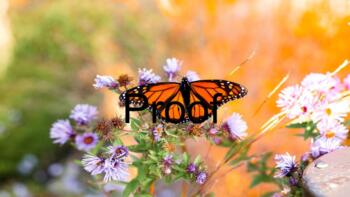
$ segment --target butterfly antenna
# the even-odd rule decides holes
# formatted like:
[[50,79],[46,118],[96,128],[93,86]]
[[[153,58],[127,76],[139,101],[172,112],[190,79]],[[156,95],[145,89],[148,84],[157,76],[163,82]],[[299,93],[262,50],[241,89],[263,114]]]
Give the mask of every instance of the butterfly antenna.
[[252,117],[255,117],[262,108],[267,101],[273,96],[282,85],[286,82],[289,77],[290,73],[288,73],[278,84],[267,96],[259,106],[257,110],[254,113]]
[[249,61],[254,57],[256,53],[256,49],[254,49],[246,59],[242,62],[235,66],[235,68],[228,74],[231,76],[237,71],[239,70],[241,66],[245,64]]

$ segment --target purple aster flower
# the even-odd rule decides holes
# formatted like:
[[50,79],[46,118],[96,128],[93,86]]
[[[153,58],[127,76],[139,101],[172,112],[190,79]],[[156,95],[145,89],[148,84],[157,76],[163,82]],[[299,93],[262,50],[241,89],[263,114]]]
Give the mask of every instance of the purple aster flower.
[[311,154],[313,158],[317,158],[322,155],[326,154],[335,150],[342,148],[341,144],[341,140],[334,138],[325,138],[321,137],[311,144]]
[[166,58],[166,63],[163,67],[163,68],[167,75],[169,79],[169,81],[173,81],[175,77],[176,77],[181,67],[182,62],[175,58],[168,58],[167,60]]
[[126,147],[122,145],[117,145],[119,146],[112,146],[108,147],[109,153],[112,154],[113,159],[114,158],[118,158],[116,159],[127,157],[129,152],[127,147]]
[[289,180],[289,184],[292,186],[296,186],[298,184],[298,180],[294,177],[290,177]]
[[190,82],[200,80],[200,79],[197,73],[193,71],[188,71],[185,76],[188,80]]
[[214,137],[213,139],[214,143],[218,145],[221,144],[222,140],[222,139],[218,137]]
[[52,126],[50,130],[50,138],[52,138],[54,143],[62,144],[66,143],[69,139],[75,136],[75,132],[74,132],[69,120],[57,120]]
[[276,168],[280,169],[280,173],[276,175],[278,176],[276,177],[283,177],[297,169],[297,165],[295,161],[295,156],[292,156],[288,153],[285,154],[279,154],[275,155]]
[[97,118],[97,116],[98,112],[96,107],[91,105],[85,104],[77,104],[71,112],[70,117],[71,118],[77,122],[77,124],[81,125],[85,125],[90,123],[93,120]]
[[153,128],[152,131],[153,140],[156,142],[158,142],[160,139],[163,131],[163,127],[160,123],[159,125]]
[[97,75],[95,79],[95,84],[93,86],[97,89],[103,88],[106,87],[112,89],[117,88],[119,84],[115,81],[113,77],[109,76],[105,76]]
[[223,125],[223,128],[230,133],[230,137],[234,139],[240,139],[240,140],[244,139],[247,135],[247,123],[242,119],[241,115],[237,113],[233,113],[226,121]]
[[216,135],[219,131],[215,128],[210,128],[209,130],[209,134],[212,135]]
[[201,185],[205,183],[207,178],[207,173],[205,172],[199,172],[196,177],[196,183],[200,184]]
[[300,159],[303,163],[304,162],[308,161],[311,155],[310,156],[310,152],[307,152],[303,154]]
[[272,197],[282,197],[284,196],[280,193],[277,192],[273,194]]
[[172,155],[168,155],[164,157],[163,160],[163,168],[164,166],[163,170],[165,174],[170,174],[171,172],[171,167],[174,161],[173,162],[173,158]]
[[143,85],[156,83],[160,81],[161,77],[152,72],[154,71],[151,69],[148,70],[144,68],[143,69],[139,69],[138,71],[139,75],[139,85]]
[[187,169],[186,167],[187,172],[191,173],[195,173],[197,169],[197,167],[194,163],[190,163],[187,167]]
[[88,151],[95,147],[98,142],[98,136],[94,133],[85,133],[81,135],[77,135],[75,139],[76,146],[78,150],[87,151]]
[[95,175],[100,174],[104,171],[104,167],[105,159],[101,157],[96,156],[91,154],[86,154],[83,156],[82,163],[82,164],[85,170],[91,173],[91,175]]
[[121,160],[119,159],[109,158],[105,160],[104,167],[105,176],[104,177],[104,182],[108,182],[113,180],[116,181],[127,181],[129,175],[128,170],[128,164]]

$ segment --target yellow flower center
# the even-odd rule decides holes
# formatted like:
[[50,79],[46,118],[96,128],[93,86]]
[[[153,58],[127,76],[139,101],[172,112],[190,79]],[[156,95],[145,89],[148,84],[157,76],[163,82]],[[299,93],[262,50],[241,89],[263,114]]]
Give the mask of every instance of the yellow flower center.
[[333,138],[335,135],[336,134],[332,131],[329,131],[325,134],[326,138]]
[[329,108],[328,107],[325,111],[328,116],[330,116],[332,114],[332,110]]

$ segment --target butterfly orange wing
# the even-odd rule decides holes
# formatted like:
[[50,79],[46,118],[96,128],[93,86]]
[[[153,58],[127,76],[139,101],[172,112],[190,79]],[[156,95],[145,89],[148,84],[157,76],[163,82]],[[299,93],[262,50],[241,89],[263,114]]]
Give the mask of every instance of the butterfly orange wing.
[[120,101],[125,104],[125,98],[127,93],[129,96],[130,103],[134,104],[135,105],[142,105],[144,101],[140,97],[136,96],[131,96],[134,94],[143,94],[147,99],[149,105],[150,107],[153,103],[157,103],[161,102],[165,103],[172,99],[180,89],[180,85],[179,83],[167,82],[163,82],[161,83],[153,84],[149,84],[132,88],[126,91],[120,95]]
[[[195,81],[190,83],[191,87],[190,100],[190,104],[196,101],[200,101],[204,104],[205,103],[208,110],[208,115],[211,116],[212,112],[214,97],[216,94],[220,94],[223,96],[217,97],[218,107],[227,102],[241,98],[247,94],[247,89],[243,86],[237,83],[232,82],[224,80],[201,80]],[[193,118],[201,119],[205,118],[204,114],[204,110],[203,106],[199,105],[195,105],[190,112]]]

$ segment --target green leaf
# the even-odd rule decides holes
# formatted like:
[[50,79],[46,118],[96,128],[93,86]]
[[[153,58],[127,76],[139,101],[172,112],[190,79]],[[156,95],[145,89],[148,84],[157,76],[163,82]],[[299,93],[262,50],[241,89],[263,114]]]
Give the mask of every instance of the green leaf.
[[215,197],[215,193],[211,192],[207,194],[206,193],[205,197]]
[[201,160],[201,159],[200,155],[197,155],[193,163],[196,165],[199,165]]
[[139,180],[136,178],[135,178],[129,182],[126,186],[123,192],[122,197],[127,197],[131,196],[131,195],[137,188],[140,184]]
[[346,121],[343,123],[345,126],[350,126],[350,119]]
[[132,130],[134,131],[138,131],[139,130],[141,125],[141,121],[135,118],[131,118],[131,122],[130,125]]
[[133,196],[138,197],[152,197],[152,195],[148,194],[136,194]]
[[273,182],[274,182],[274,181],[273,177],[271,177],[265,174],[259,174],[255,176],[252,181],[250,185],[250,188],[252,188],[262,183]]
[[310,123],[308,122],[305,122],[301,123],[293,123],[286,126],[288,128],[306,128],[306,126]]
[[186,164],[190,163],[189,162],[189,156],[185,151],[183,154],[183,162]]
[[278,191],[272,191],[274,192],[269,192],[265,193],[260,197],[272,197],[276,192],[280,192]]
[[305,127],[304,136],[304,140],[308,139],[309,138],[313,138],[319,135],[317,134],[319,133],[314,133],[315,128],[316,130],[316,126],[313,122],[309,122],[307,126]]

